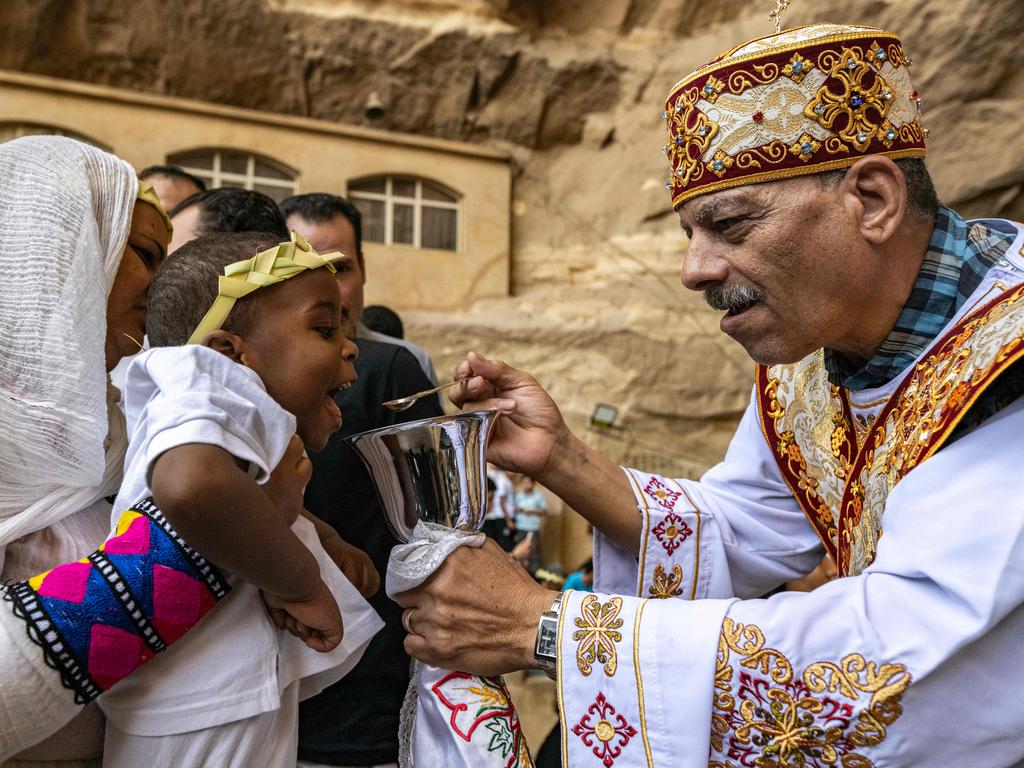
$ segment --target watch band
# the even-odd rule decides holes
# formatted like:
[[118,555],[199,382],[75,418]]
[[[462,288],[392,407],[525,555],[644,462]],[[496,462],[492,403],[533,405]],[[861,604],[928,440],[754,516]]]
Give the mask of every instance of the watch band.
[[557,669],[556,665],[558,648],[558,626],[562,603],[562,596],[560,595],[553,602],[549,610],[542,614],[539,620],[536,635],[534,656],[538,666],[552,679],[556,679]]

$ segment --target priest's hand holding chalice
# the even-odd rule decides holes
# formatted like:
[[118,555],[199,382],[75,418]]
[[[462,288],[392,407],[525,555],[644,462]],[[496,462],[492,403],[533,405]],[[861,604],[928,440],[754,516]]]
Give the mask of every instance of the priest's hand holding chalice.
[[[387,522],[400,543],[391,553],[386,580],[387,594],[404,608],[405,650],[422,662],[414,673],[403,709],[400,733],[400,765],[532,766],[513,703],[499,674],[545,664],[534,656],[539,618],[559,599],[559,593],[544,589],[480,531],[485,516],[486,466],[488,457],[518,471],[538,473],[550,458],[552,443],[565,429],[556,405],[531,378],[472,355],[458,367],[453,402],[464,407],[463,413],[402,423],[348,438],[373,478]],[[531,399],[528,415],[525,419],[519,405]],[[502,370],[512,376],[507,383],[501,380]],[[515,390],[515,397],[503,397],[506,389]]]

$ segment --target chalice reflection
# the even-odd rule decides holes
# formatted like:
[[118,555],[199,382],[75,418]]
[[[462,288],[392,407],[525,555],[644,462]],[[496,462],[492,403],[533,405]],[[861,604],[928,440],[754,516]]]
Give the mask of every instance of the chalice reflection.
[[402,543],[408,542],[418,521],[422,521],[474,533],[482,528],[486,511],[486,447],[497,416],[496,411],[480,411],[429,418],[376,429],[346,438],[370,472],[389,528]]

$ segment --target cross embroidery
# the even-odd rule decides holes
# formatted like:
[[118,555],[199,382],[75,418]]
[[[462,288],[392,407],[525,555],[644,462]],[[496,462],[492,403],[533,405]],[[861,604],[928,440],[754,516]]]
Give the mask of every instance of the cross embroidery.
[[671,490],[658,478],[652,477],[643,492],[654,500],[656,504],[671,511],[681,495],[680,492]]
[[[626,721],[606,699],[603,693],[598,693],[594,703],[589,706],[586,712],[572,729],[573,733],[578,736],[584,744],[592,749],[594,755],[600,759],[605,768],[612,768],[616,759],[621,755],[622,750],[637,733],[636,729]],[[591,720],[596,717],[596,722]]]
[[693,534],[693,530],[688,526],[681,516],[673,512],[669,512],[652,530],[654,534],[670,557],[675,551],[689,536]]

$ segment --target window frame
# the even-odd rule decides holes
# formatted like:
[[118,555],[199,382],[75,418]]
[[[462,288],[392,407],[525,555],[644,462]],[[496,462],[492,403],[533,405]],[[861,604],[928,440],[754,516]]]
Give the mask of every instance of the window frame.
[[[281,189],[286,191],[288,196],[299,194],[299,173],[285,164],[267,156],[247,150],[228,147],[204,147],[169,153],[166,157],[166,162],[200,178],[211,188],[223,187],[227,181],[233,186],[241,185],[245,189],[252,191],[256,185]],[[222,153],[242,154],[246,156],[246,170],[244,174],[222,170]],[[185,164],[177,159],[184,156],[194,156],[206,152],[212,153],[211,169],[201,168]],[[281,179],[257,175],[255,167],[257,161],[271,166],[290,177],[289,179]]]
[[50,135],[61,136],[89,144],[108,153],[112,153],[111,147],[87,135],[75,130],[52,124],[17,120],[2,120],[0,124],[0,135],[6,130],[12,130],[15,134],[7,139],[0,139],[0,142],[13,140],[27,136],[40,135]]
[[[385,238],[383,243],[363,238],[368,242],[376,242],[382,245],[457,253],[462,253],[462,195],[450,187],[436,180],[411,174],[402,174],[381,174],[357,178],[347,182],[347,197],[354,204],[358,199],[384,203],[384,220]],[[455,211],[455,242],[453,248],[423,247],[422,242],[422,211],[424,207]],[[394,242],[394,215],[393,208],[395,203],[413,206],[413,243]],[[425,199],[422,194],[424,182],[440,187],[443,192],[452,196],[454,201]],[[414,197],[394,194],[394,180],[414,183]],[[352,189],[356,185],[384,180],[385,189],[383,193]]]

